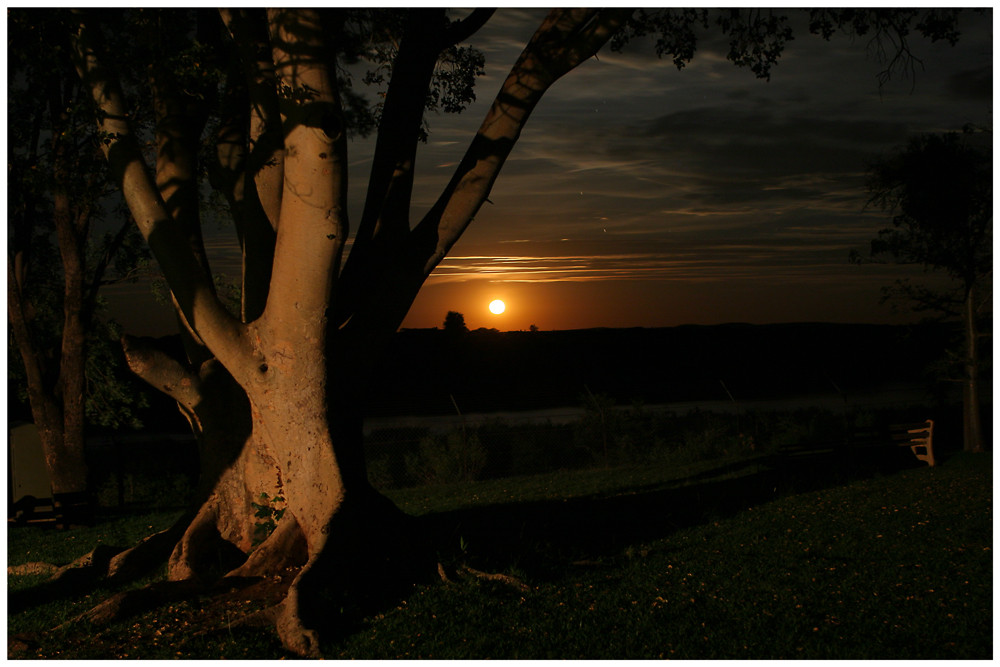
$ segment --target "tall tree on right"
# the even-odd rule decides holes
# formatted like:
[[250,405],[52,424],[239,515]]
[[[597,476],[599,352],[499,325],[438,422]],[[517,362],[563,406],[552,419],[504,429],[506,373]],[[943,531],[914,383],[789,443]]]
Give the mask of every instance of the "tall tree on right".
[[916,136],[901,150],[870,165],[868,172],[869,204],[892,214],[892,226],[881,230],[871,244],[871,259],[923,265],[926,270],[946,273],[952,284],[949,289],[939,291],[900,280],[890,292],[910,299],[914,309],[962,320],[964,333],[963,355],[963,422],[965,451],[983,452],[983,440],[980,410],[979,360],[978,339],[989,334],[981,332],[991,316],[992,240],[992,157],[988,142],[976,142],[983,135],[969,131],[962,133],[933,134]]

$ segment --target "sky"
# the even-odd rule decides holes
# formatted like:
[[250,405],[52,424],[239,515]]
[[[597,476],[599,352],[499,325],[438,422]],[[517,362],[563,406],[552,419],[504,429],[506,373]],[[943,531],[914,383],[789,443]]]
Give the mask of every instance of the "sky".
[[[882,211],[866,210],[865,169],[868,162],[886,155],[916,133],[956,131],[968,123],[992,128],[992,11],[962,17],[962,37],[955,48],[912,35],[911,48],[922,62],[911,79],[898,75],[880,88],[877,76],[882,67],[864,38],[835,37],[829,42],[808,33],[804,18],[788,8],[796,33],[766,82],[725,60],[726,40],[707,32],[699,42],[693,61],[679,72],[669,60],[658,60],[650,42],[636,42],[620,54],[606,48],[555,84],[533,113],[489,197],[470,228],[424,285],[402,327],[440,327],[448,310],[462,312],[468,326],[508,330],[656,326],[737,322],[905,322],[915,317],[880,303],[881,289],[897,278],[922,275],[911,267],[851,264],[849,251],[862,249],[890,219]],[[431,114],[429,141],[419,150],[412,220],[419,220],[448,181],[507,72],[545,14],[545,10],[502,8],[469,42],[486,54],[486,74],[476,82],[477,101],[460,115]],[[360,218],[373,139],[354,139],[349,148],[352,221]],[[237,276],[231,235],[208,232],[209,249],[221,259],[214,266]],[[508,304],[503,315],[492,315],[487,304],[498,297]]]

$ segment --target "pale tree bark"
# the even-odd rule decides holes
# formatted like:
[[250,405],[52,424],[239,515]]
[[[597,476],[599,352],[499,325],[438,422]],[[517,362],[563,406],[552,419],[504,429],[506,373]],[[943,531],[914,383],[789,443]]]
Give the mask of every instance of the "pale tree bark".
[[[200,565],[218,561],[209,553],[220,541],[249,551],[253,534],[253,512],[250,502],[264,492],[275,496],[274,468],[251,460],[261,449],[252,445],[249,408],[244,391],[214,355],[228,360],[231,368],[245,368],[247,357],[254,357],[243,326],[227,312],[216,296],[202,247],[197,217],[196,172],[194,165],[200,126],[196,117],[193,130],[190,117],[198,115],[168,83],[155,81],[158,155],[156,179],[148,172],[128,124],[122,96],[115,79],[102,67],[84,29],[78,35],[78,69],[93,93],[102,115],[101,129],[109,139],[105,146],[107,157],[133,215],[166,274],[183,328],[191,336],[185,340],[186,360],[172,359],[147,342],[126,344],[126,356],[133,370],[153,386],[175,398],[198,439],[202,463],[202,509],[190,520],[170,560],[170,578],[198,577]],[[245,472],[269,470],[270,485],[264,476]]]
[[[170,577],[190,579],[211,575],[204,556],[206,545],[220,542],[233,546],[244,560],[229,572],[249,577],[301,565],[275,622],[284,644],[300,655],[319,656],[320,633],[327,624],[332,599],[348,605],[378,578],[411,577],[410,569],[434,565],[406,517],[367,483],[357,394],[365,365],[398,327],[421,285],[474,218],[530,115],[546,90],[561,76],[592,56],[628,16],[628,11],[555,10],[539,28],[503,84],[470,148],[437,203],[411,231],[409,217],[413,170],[424,97],[439,52],[483,23],[489,12],[479,11],[447,29],[440,11],[413,12],[387,98],[368,195],[355,250],[341,275],[342,256],[349,232],[347,216],[347,140],[328,34],[318,11],[269,9],[264,33],[254,12],[223,11],[224,22],[243,47],[249,115],[233,114],[220,132],[219,166],[229,170],[230,205],[258,230],[264,219],[275,233],[267,292],[259,286],[241,321],[225,311],[193,243],[169,183],[190,183],[195,170],[161,150],[154,180],[129,129],[121,88],[100,55],[94,34],[83,20],[74,40],[78,71],[101,111],[101,128],[109,139],[104,150],[128,205],[163,270],[185,322],[211,355],[198,365],[172,358],[142,341],[128,340],[127,354],[132,370],[176,399],[203,444],[202,503],[171,557]],[[288,510],[271,537],[251,552],[249,503],[261,493],[285,498]],[[169,112],[169,95],[164,95],[161,119]],[[245,136],[248,150],[231,148]]]

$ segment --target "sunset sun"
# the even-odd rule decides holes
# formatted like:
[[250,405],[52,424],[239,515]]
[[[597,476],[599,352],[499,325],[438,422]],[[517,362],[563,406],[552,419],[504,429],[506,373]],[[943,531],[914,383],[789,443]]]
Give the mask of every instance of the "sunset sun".
[[506,307],[504,301],[497,299],[490,302],[489,307],[490,312],[497,315],[501,314],[505,311]]

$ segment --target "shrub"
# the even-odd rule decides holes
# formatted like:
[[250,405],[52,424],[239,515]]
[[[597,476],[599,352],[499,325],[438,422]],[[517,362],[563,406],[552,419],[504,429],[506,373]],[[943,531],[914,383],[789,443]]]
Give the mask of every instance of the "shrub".
[[421,440],[417,457],[408,456],[408,467],[413,477],[428,483],[436,483],[458,481],[470,481],[478,479],[486,463],[487,455],[476,434],[460,430],[450,432],[445,435],[428,435]]

